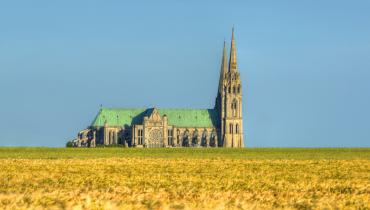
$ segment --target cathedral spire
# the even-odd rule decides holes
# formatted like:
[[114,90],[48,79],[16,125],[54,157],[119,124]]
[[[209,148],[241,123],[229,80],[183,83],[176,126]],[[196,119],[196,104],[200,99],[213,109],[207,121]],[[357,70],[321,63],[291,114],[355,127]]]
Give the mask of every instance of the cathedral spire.
[[224,39],[223,51],[223,55],[222,57],[221,68],[219,82],[219,90],[220,94],[222,92],[223,82],[225,76],[228,70],[227,67],[227,53],[226,46],[226,42]]
[[230,72],[235,71],[236,73],[237,69],[236,52],[236,47],[234,35],[234,26],[232,29],[232,37],[231,44],[230,55],[229,66],[229,70]]

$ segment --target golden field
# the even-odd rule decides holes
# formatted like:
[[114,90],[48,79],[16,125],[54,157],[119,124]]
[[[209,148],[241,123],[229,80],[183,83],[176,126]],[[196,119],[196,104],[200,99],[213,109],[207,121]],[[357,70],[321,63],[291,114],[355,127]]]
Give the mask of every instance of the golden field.
[[273,209],[370,209],[370,149],[240,149],[236,150],[220,149],[134,149],[112,148],[82,149],[18,148],[0,148],[0,209]]

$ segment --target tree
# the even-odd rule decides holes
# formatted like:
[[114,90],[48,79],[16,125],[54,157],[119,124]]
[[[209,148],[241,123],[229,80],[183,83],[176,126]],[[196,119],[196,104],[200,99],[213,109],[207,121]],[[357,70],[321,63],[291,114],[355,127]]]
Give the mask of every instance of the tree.
[[73,147],[73,145],[72,141],[68,141],[66,144],[66,147]]

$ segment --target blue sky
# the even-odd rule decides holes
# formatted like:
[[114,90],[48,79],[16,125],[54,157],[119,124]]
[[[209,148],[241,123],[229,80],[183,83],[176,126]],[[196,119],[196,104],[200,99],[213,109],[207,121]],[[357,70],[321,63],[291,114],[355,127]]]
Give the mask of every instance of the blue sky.
[[244,99],[245,145],[252,147],[370,147],[370,2],[366,0],[347,1],[333,0],[321,1],[317,0],[307,1],[284,0],[278,1],[53,1],[15,1],[0,1],[0,146],[63,146],[67,140],[74,138],[78,131],[88,126],[98,112],[100,103],[107,107],[150,107],[209,108],[213,107],[217,89],[223,40],[230,44],[231,26],[235,25],[238,62],[243,82]]

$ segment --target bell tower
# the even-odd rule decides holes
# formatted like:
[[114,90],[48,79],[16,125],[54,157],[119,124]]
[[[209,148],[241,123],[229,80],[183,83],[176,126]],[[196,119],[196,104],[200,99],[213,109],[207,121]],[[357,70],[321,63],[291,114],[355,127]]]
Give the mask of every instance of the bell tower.
[[232,36],[230,52],[229,62],[227,67],[226,46],[224,42],[223,56],[222,60],[220,78],[217,98],[216,99],[216,109],[218,110],[221,123],[220,124],[220,137],[223,147],[227,147],[238,148],[244,147],[243,136],[242,103],[242,89],[240,77],[240,74],[238,70],[236,55],[236,47],[234,33],[234,27],[232,31]]

